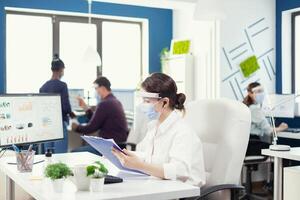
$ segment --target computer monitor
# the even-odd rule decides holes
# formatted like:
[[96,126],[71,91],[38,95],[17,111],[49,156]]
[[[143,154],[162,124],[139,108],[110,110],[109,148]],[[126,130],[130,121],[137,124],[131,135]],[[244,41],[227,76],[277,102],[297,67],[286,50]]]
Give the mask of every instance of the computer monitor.
[[5,147],[14,144],[27,144],[45,142],[56,140],[63,139],[63,126],[61,102],[60,95],[50,94],[8,94],[6,95],[0,95],[0,147]]
[[264,103],[263,104],[263,109],[266,115],[267,116],[272,117],[272,114],[274,117],[283,118],[294,118],[295,116],[296,111],[295,100],[295,95],[293,94],[269,94],[265,99]]
[[84,89],[69,89],[69,99],[71,106],[72,110],[75,111],[82,111],[82,109],[79,105],[78,99],[76,98],[80,97],[84,98]]
[[117,89],[113,89],[112,91],[113,93],[122,104],[125,111],[134,112],[134,107],[135,91],[137,90],[131,90]]

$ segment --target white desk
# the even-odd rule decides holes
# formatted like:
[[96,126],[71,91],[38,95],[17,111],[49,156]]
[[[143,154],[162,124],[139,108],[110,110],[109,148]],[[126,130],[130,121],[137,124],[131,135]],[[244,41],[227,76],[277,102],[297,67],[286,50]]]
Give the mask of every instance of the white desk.
[[263,149],[262,151],[262,155],[264,155],[274,157],[274,197],[273,195],[274,200],[282,200],[282,179],[283,175],[282,174],[283,170],[282,159],[286,159],[300,161],[300,147],[296,147],[298,148],[291,148],[291,150],[289,151],[272,151],[268,149]]
[[296,139],[300,139],[300,133],[286,132],[281,132],[277,133],[279,135],[277,136],[283,138]]
[[[196,187],[177,181],[172,181],[162,180],[152,177],[141,177],[133,176],[125,178],[123,183],[105,185],[103,192],[99,193],[85,192],[77,191],[75,186],[71,181],[67,180],[66,181],[63,193],[57,193],[53,192],[51,183],[48,179],[32,180],[33,177],[37,176],[41,176],[44,164],[42,163],[35,165],[32,173],[19,173],[14,165],[8,165],[7,162],[11,162],[16,159],[13,157],[8,157],[0,160],[0,170],[3,171],[7,178],[6,188],[7,200],[14,200],[14,185],[15,183],[22,187],[24,190],[37,200],[55,200],[59,199],[70,200],[101,200],[112,199],[125,200],[129,199],[131,200],[174,199],[197,196],[200,196],[200,189]],[[54,155],[54,159],[65,163],[72,167],[77,164],[90,164],[100,159],[108,168],[111,175],[117,175],[118,171],[109,161],[90,153],[69,153],[67,154],[58,154]],[[44,156],[35,156],[35,160],[40,160],[44,158]]]

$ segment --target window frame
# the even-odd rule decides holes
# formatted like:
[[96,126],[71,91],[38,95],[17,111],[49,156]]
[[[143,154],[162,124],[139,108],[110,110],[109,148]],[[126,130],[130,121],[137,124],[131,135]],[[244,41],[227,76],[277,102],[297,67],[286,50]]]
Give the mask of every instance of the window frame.
[[291,87],[292,91],[290,92],[295,93],[296,91],[296,74],[295,76],[296,68],[296,33],[296,17],[300,16],[300,11],[296,11],[298,12],[293,12],[291,16],[291,49],[291,67],[292,65],[291,72]]
[[[53,41],[52,48],[53,55],[58,52],[59,55],[59,41],[60,25],[59,27],[60,22],[86,23],[90,22],[88,16],[81,16],[69,15],[57,14],[39,13],[23,11],[5,10],[5,17],[9,14],[35,16],[48,17],[52,18],[52,23],[53,31],[52,35]],[[114,22],[131,24],[135,24],[139,25],[141,37],[140,38],[141,49],[140,56],[140,81],[142,81],[144,74],[149,72],[145,72],[144,59],[144,35],[143,31],[145,31],[143,28],[143,21],[137,21],[122,19],[113,19],[119,16],[111,16],[107,15],[106,14],[107,18],[101,18],[101,16],[97,17],[91,16],[91,24],[95,24],[97,27],[97,50],[102,60],[102,28],[103,22]],[[4,72],[4,87],[5,94],[7,91],[7,61],[5,63]],[[97,69],[97,77],[102,75],[103,63],[102,63],[101,67]],[[5,60],[6,61],[6,49],[5,51]],[[5,37],[5,45],[6,43],[6,35]],[[6,23],[5,25],[5,31],[6,29]]]

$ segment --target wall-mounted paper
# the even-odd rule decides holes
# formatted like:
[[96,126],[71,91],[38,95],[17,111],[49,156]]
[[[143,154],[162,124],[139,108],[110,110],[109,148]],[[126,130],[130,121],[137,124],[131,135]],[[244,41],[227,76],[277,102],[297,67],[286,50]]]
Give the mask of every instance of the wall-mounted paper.
[[258,63],[257,57],[256,56],[252,56],[250,57],[241,63],[240,62],[240,67],[242,72],[244,76],[244,77],[248,78],[249,77],[259,69],[260,69],[260,67]]

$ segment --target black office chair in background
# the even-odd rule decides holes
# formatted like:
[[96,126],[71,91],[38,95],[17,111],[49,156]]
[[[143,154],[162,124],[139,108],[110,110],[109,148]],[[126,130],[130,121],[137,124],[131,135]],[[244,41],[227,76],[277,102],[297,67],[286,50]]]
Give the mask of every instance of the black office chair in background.
[[[259,166],[262,165],[271,165],[271,159],[270,157],[261,155],[261,149],[264,149],[269,148],[269,144],[260,140],[258,136],[251,136],[249,142],[245,159],[244,160],[244,167],[246,170],[246,180],[244,185],[245,187],[245,196],[241,199],[249,200],[264,200],[268,199],[269,192],[268,191],[268,187],[271,187],[270,177],[268,174],[268,179],[266,185],[267,187],[266,192],[262,193],[255,193],[253,192],[252,181],[252,176],[254,171],[257,171]],[[270,169],[268,169],[268,173],[270,173]],[[242,175],[243,177],[243,172]]]
[[137,150],[136,149],[136,144],[127,142],[123,142],[125,143],[118,143],[118,146],[122,149],[126,148],[127,149],[133,151]]

